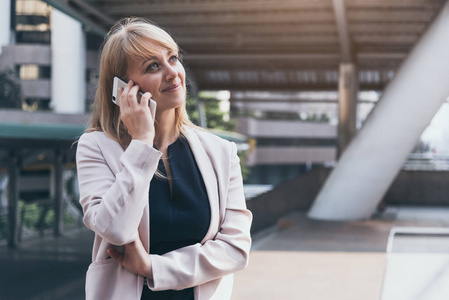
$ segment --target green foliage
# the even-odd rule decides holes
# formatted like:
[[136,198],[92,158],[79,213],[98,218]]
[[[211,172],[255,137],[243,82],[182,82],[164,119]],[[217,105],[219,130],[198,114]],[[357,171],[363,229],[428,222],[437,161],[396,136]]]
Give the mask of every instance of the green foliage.
[[54,210],[48,205],[40,205],[37,203],[24,203],[23,201],[19,201],[19,210],[21,217],[21,222],[22,226],[27,228],[29,230],[34,232],[38,230],[49,228],[54,225]]
[[[207,128],[214,129],[219,129],[229,131],[235,131],[236,123],[232,120],[228,121],[224,120],[224,113],[220,109],[218,99],[209,98],[207,99],[200,99],[204,104],[205,111],[207,123]],[[186,104],[186,108],[189,116],[191,120],[194,124],[199,125],[199,116],[196,104],[196,100],[192,98],[188,98]]]
[[242,178],[244,181],[248,178],[250,174],[250,170],[247,165],[247,153],[246,151],[242,151],[238,153],[238,155],[240,159],[240,164],[242,176]]
[[0,240],[5,239],[7,238],[8,232],[7,216],[0,215]]
[[199,125],[199,116],[198,111],[196,106],[196,102],[194,98],[189,97],[186,101],[186,109],[190,119],[194,124]]
[[[231,120],[227,121],[224,118],[224,113],[220,110],[219,103],[218,99],[210,98],[202,99],[204,105],[207,122],[207,128],[214,129],[218,129],[228,131],[236,131],[236,125],[235,121]],[[186,109],[191,120],[194,124],[199,125],[199,115],[196,104],[196,100],[192,98],[188,98],[186,102]],[[238,153],[240,159],[240,163],[242,174],[244,181],[249,175],[250,171],[246,164],[246,159],[247,153],[245,152]]]
[[[53,205],[48,204],[36,203],[24,203],[23,201],[19,201],[19,210],[21,217],[20,223],[21,221],[22,226],[33,232],[53,227],[55,223],[55,211]],[[64,225],[68,225],[75,224],[77,220],[72,216],[65,209],[63,218],[64,222]]]
[[21,86],[15,76],[13,71],[9,69],[0,71],[0,108],[21,108],[21,103],[22,95]]

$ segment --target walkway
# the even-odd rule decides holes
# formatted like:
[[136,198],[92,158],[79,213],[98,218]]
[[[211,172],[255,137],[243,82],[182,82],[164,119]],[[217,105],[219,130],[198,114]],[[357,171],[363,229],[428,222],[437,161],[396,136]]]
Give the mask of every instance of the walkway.
[[303,213],[294,212],[278,221],[278,225],[255,236],[249,267],[235,275],[234,300],[282,299],[287,300],[376,300],[380,299],[387,260],[386,249],[390,229],[394,226],[441,227],[449,227],[449,209],[427,208],[391,208],[367,222],[329,222],[308,220]]
[[91,259],[91,251],[93,240],[93,234],[86,229],[78,229],[67,233],[59,238],[46,237],[22,243],[21,249],[12,251],[4,247],[0,247],[0,300],[79,300],[84,299],[84,280],[86,271]]
[[[254,236],[253,248],[248,268],[236,274],[233,300],[276,300],[280,299],[321,300],[362,300],[379,299],[381,291],[386,262],[385,250],[390,229],[394,226],[418,226],[449,227],[449,209],[419,208],[389,208],[386,212],[367,222],[328,222],[308,220],[303,213],[294,212],[279,220],[278,226],[266,230]],[[84,276],[90,261],[90,254],[93,236],[88,230],[71,231],[59,239],[47,238],[24,242],[20,250],[10,251],[0,246],[0,300],[48,300],[59,299],[80,300],[84,298]]]

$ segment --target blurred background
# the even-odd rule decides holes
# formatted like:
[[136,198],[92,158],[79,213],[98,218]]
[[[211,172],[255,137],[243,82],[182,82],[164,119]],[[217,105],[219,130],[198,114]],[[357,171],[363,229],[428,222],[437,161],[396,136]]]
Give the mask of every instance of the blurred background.
[[181,48],[188,79],[187,109],[193,122],[217,135],[236,143],[241,161],[247,207],[255,214],[252,230],[254,241],[250,268],[236,274],[234,299],[447,299],[448,252],[449,198],[449,2],[442,0],[169,0],[165,1],[71,0],[0,0],[0,299],[84,299],[84,275],[90,262],[93,235],[83,226],[75,163],[76,141],[86,127],[93,105],[96,84],[99,48],[108,29],[121,17],[134,16],[147,17],[170,33]]

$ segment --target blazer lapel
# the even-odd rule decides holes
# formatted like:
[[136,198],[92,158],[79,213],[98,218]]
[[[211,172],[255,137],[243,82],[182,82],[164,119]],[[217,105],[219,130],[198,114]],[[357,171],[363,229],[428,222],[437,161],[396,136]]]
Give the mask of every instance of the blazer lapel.
[[211,161],[202,144],[195,132],[191,129],[187,127],[184,127],[190,147],[194,156],[196,162],[202,176],[207,192],[209,200],[211,212],[211,222],[208,230],[206,234],[201,243],[204,243],[208,239],[212,239],[218,229],[219,223],[219,206],[218,191],[217,180]]

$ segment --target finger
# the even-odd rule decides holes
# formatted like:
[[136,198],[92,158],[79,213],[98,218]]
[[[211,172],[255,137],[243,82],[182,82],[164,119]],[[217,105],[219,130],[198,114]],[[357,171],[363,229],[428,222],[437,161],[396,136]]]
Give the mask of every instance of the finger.
[[130,90],[128,94],[128,101],[130,106],[136,106],[138,104],[137,99],[137,94],[139,90],[139,86],[138,85],[134,85]]
[[147,92],[143,94],[141,98],[140,105],[146,107],[148,107],[149,101],[149,100],[151,97],[151,93]]
[[123,88],[119,88],[118,91],[118,105],[121,106],[124,102],[128,102],[126,101],[121,101],[122,99],[122,95],[124,90]]
[[107,252],[111,258],[115,259],[116,260],[120,263],[122,263],[123,259],[123,254],[122,254],[116,250],[114,249],[108,249]]
[[120,100],[124,100],[120,102],[126,106],[124,107],[129,107],[128,96],[129,92],[133,85],[133,81],[131,79],[126,85],[122,92],[122,94],[120,96]]

